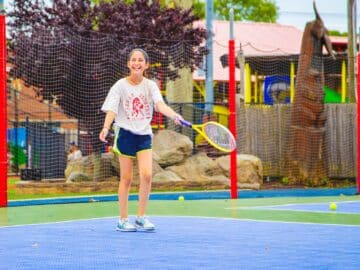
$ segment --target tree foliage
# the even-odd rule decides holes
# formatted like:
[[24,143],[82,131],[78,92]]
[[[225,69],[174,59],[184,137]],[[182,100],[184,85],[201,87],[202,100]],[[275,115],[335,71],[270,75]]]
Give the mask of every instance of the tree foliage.
[[[125,2],[116,0],[106,1],[101,1],[95,4],[89,0],[54,0],[52,6],[42,7],[38,1],[28,0],[14,0],[14,10],[8,14],[11,38],[11,56],[10,61],[15,65],[10,74],[15,78],[20,78],[36,88],[39,95],[51,102],[54,96],[65,113],[79,119],[81,127],[93,135],[93,144],[98,143],[97,135],[102,126],[103,115],[100,111],[101,105],[112,84],[121,77],[127,75],[126,58],[130,50],[135,47],[141,47],[149,53],[151,60],[161,62],[160,66],[150,69],[149,77],[155,77],[161,74],[163,80],[172,80],[176,78],[180,68],[187,67],[191,69],[200,64],[206,51],[203,45],[206,37],[206,30],[192,27],[193,22],[199,18],[193,15],[192,9],[184,10],[178,7],[170,8],[161,7],[158,1],[138,0]],[[175,44],[185,50],[188,57],[181,61],[173,62],[178,50],[168,49]]]
[[[229,20],[229,11],[232,7],[234,11],[234,20],[241,21],[269,22],[276,22],[278,15],[278,8],[273,0],[214,0],[214,18]],[[201,18],[205,18],[205,0],[194,0],[194,13]]]
[[348,35],[348,33],[346,32],[341,32],[337,30],[329,30],[328,33],[329,31],[329,36],[342,36],[347,37]]
[[138,0],[127,3],[123,1],[101,1],[95,5],[88,0],[54,0],[53,6],[42,9],[37,0],[33,5],[32,0],[14,0],[14,11],[7,15],[14,20],[9,22],[12,40],[14,44],[25,35],[30,36],[33,40],[37,38],[37,33],[47,32],[50,37],[61,36],[66,29],[82,36],[94,39],[103,37],[106,33],[119,42],[126,44],[140,45],[146,48],[151,56],[171,60],[171,55],[164,55],[160,48],[183,40],[189,48],[194,48],[189,51],[191,61],[183,64],[192,68],[201,62],[206,49],[201,45],[206,37],[206,30],[198,28],[194,29],[191,24],[199,18],[192,14],[192,9],[184,10],[178,7],[172,8],[162,8],[158,1]]

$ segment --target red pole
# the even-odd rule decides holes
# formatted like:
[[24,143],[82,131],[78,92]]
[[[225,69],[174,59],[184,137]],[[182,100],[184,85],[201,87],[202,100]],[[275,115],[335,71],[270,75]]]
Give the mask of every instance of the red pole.
[[[235,65],[235,43],[232,38],[229,42],[229,129],[233,134],[235,138],[237,137],[236,124],[236,96]],[[236,148],[230,155],[230,168],[231,190],[231,198],[234,199],[238,198],[237,189],[237,153]]]
[[360,139],[359,141],[360,135],[360,107],[359,103],[360,93],[360,65],[359,67],[360,61],[360,53],[358,53],[357,58],[357,93],[356,97],[357,113],[357,137],[356,135],[357,141],[357,169],[356,173],[357,181],[357,194],[360,194],[360,155]]
[[[6,74],[6,37],[5,16],[2,10],[0,10],[0,207],[7,207],[7,100],[6,81],[7,83]],[[3,9],[2,5],[0,8]]]

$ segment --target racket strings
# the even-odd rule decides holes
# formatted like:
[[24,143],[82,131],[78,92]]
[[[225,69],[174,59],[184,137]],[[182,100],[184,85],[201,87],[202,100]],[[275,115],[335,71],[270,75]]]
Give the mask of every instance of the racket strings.
[[219,125],[213,124],[214,123],[209,123],[204,126],[204,132],[209,139],[215,144],[219,147],[224,149],[230,151],[234,150],[236,147],[236,142],[233,135],[232,134],[229,130]]

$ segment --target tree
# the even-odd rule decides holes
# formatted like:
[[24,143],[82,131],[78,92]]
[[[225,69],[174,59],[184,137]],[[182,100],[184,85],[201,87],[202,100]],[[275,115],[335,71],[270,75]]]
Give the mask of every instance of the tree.
[[[138,0],[132,1],[100,1],[96,3],[89,0],[54,0],[52,6],[43,8],[38,1],[26,0],[14,0],[14,10],[7,15],[13,19],[9,22],[11,39],[12,62],[14,66],[10,73],[13,78],[20,78],[37,89],[39,95],[51,102],[55,96],[58,103],[65,113],[78,119],[82,129],[92,136],[93,151],[99,151],[102,146],[97,136],[101,128],[104,115],[100,111],[101,105],[110,87],[118,78],[126,75],[128,71],[125,64],[127,55],[133,47],[143,47],[149,54],[151,59],[160,62],[161,66],[150,69],[150,77],[159,77],[161,73],[163,80],[174,80],[178,75],[178,70],[184,67],[188,67],[192,70],[202,62],[206,49],[203,45],[206,35],[206,29],[192,28],[192,23],[199,18],[192,14],[192,9],[184,10],[177,7],[171,8],[160,7],[159,1]],[[188,57],[176,62],[173,60],[178,52],[170,49],[174,44],[180,44],[186,51]]]
[[348,35],[348,33],[346,32],[341,32],[337,30],[329,30],[328,33],[329,31],[329,36],[342,36],[347,37]]
[[[220,19],[229,20],[229,12],[230,8],[234,8],[234,20],[241,21],[269,22],[276,22],[278,15],[278,8],[275,3],[271,0],[214,0],[214,17]],[[205,0],[194,0],[194,13],[201,18],[205,18]]]

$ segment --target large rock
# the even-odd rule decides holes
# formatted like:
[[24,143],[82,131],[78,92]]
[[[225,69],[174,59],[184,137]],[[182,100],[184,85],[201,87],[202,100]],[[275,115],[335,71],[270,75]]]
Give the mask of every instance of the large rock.
[[80,182],[91,181],[92,179],[88,177],[90,176],[81,172],[75,171],[74,171],[70,173],[70,174],[66,179],[66,183],[76,182]]
[[[112,152],[101,154],[101,158],[93,156],[85,156],[78,160],[74,161],[68,163],[65,172],[65,176],[66,182],[94,181],[94,170],[95,158],[97,158],[96,163],[97,161],[99,171],[95,174],[100,176],[98,180],[105,180],[111,178],[120,176],[120,170],[119,165],[118,156]],[[137,159],[133,159],[133,179],[134,183],[139,183],[139,175],[137,163]],[[163,170],[159,164],[153,159],[153,175],[157,174]]]
[[[164,130],[155,135],[154,139],[153,154],[153,182],[157,184],[170,184],[177,185],[182,182],[197,185],[193,182],[209,183],[220,183],[224,186],[229,186],[229,182],[230,156],[223,156],[216,159],[210,158],[203,151],[192,156],[192,143],[188,137],[169,130]],[[114,153],[110,152],[101,155],[101,157],[93,155],[84,157],[80,160],[68,163],[65,173],[67,182],[93,181],[108,181],[114,179],[118,181],[120,173],[118,158]],[[237,157],[237,167],[238,187],[242,188],[259,189],[263,181],[263,167],[260,159],[255,156],[240,154]],[[133,159],[133,185],[139,185],[139,178],[137,160]],[[97,175],[96,179],[93,175]]]
[[154,154],[153,156],[155,161],[157,161],[160,166],[164,167],[169,166],[180,163],[180,162],[184,161],[187,157],[191,156],[193,148],[193,144],[189,137],[183,135],[171,130],[161,130],[154,136],[153,141],[153,150]]
[[163,171],[156,173],[153,177],[153,182],[155,183],[160,182],[158,183],[172,182],[176,182],[183,181],[183,179],[176,174],[174,172],[170,171],[163,170]]
[[229,179],[225,176],[222,170],[215,161],[207,156],[203,151],[197,154],[190,157],[183,163],[179,165],[170,166],[165,169],[171,171],[183,179],[193,181],[216,181],[229,183]]
[[80,159],[74,161],[68,162],[66,168],[64,172],[65,178],[66,179],[68,179],[71,174],[75,172],[84,174],[85,175],[89,178],[92,176],[92,172],[90,158],[87,156],[85,156]]
[[[94,155],[85,156],[80,159],[74,161],[68,162],[67,166],[64,173],[66,181],[70,182],[75,180],[76,178],[79,182],[81,178],[83,181],[88,180],[93,180],[97,181],[99,180],[103,180],[110,177],[114,174],[112,164],[113,154],[109,152],[110,153],[105,153],[100,156]],[[74,177],[74,175],[79,176],[79,177]]]
[[[237,180],[240,188],[246,188],[259,189],[263,181],[263,168],[261,160],[257,157],[252,155],[242,154],[237,154]],[[230,155],[227,156],[223,156],[216,159],[216,162],[220,168],[224,171],[225,175],[229,177],[230,171]]]

